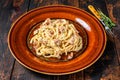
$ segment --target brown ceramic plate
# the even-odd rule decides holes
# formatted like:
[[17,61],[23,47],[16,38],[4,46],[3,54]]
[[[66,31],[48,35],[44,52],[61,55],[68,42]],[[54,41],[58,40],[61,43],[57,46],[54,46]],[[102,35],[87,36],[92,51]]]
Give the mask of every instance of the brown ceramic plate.
[[[12,54],[18,62],[19,62],[24,66],[33,71],[46,74],[55,75],[61,75],[68,74],[80,71],[88,67],[94,63],[99,59],[103,52],[105,48],[106,44],[106,35],[104,30],[102,26],[97,19],[85,11],[84,10],[68,6],[45,6],[47,7],[43,7],[32,10],[24,14],[19,18],[18,18],[12,26],[9,32],[8,39],[8,45]],[[67,19],[75,23],[77,23],[79,26],[77,26],[76,27],[80,33],[84,33],[80,36],[82,36],[84,40],[84,49],[80,55],[71,60],[67,61],[61,61],[55,62],[47,61],[39,59],[34,55],[32,53],[27,44],[27,41],[28,35],[32,28],[40,22],[45,20],[47,18],[62,18]],[[78,27],[81,26],[83,27],[81,28]]]

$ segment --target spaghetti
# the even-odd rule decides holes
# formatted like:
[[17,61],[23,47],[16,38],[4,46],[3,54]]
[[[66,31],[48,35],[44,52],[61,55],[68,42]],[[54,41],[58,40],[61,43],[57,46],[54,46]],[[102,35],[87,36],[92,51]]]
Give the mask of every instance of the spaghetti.
[[67,58],[72,59],[73,57],[73,53],[74,51],[77,52],[82,49],[83,45],[83,41],[81,35],[80,37],[79,33],[73,24],[68,21],[69,20],[63,19],[52,19],[48,18],[38,26],[40,27],[36,29],[35,29],[29,43],[32,44],[35,51],[35,54],[38,56],[42,56],[46,58],[51,58],[51,57],[60,59],[62,54],[66,55],[70,54],[72,56]]

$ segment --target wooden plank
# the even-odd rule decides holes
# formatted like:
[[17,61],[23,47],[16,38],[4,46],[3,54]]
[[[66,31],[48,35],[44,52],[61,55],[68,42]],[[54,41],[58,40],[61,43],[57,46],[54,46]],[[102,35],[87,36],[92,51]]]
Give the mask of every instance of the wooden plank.
[[115,38],[116,48],[119,62],[120,65],[120,14],[119,16],[120,12],[120,1],[118,0],[106,0],[108,12],[109,12],[109,16],[112,20],[115,24],[116,22],[116,27],[113,28],[113,31],[116,37]]
[[53,77],[51,76],[52,77],[38,73],[34,72],[30,70],[29,70],[20,64],[16,61],[15,64],[13,73],[12,78],[11,80],[53,80]]
[[90,80],[88,79],[92,80],[90,79],[95,80],[99,80],[104,78],[102,77],[107,77],[107,75],[111,74],[111,70],[112,72],[115,71],[111,69],[114,67],[115,68],[116,66],[117,68],[119,64],[118,63],[117,57],[116,53],[114,49],[115,45],[113,42],[109,41],[108,40],[106,48],[101,58],[93,65],[87,69],[86,68],[85,73],[86,79],[84,80]]
[[[53,80],[84,80],[84,74],[83,71],[78,72],[73,74],[68,74],[68,75],[54,76],[54,79]],[[51,80],[52,80],[52,79]]]
[[52,5],[57,5],[58,3],[58,1],[56,0],[31,0],[30,7],[29,5],[29,10],[33,9],[33,8],[45,6]]
[[[8,8],[5,13],[7,14],[2,13],[4,14],[4,17],[1,19],[7,19],[4,21],[4,25],[5,25],[7,26],[3,27],[1,28],[5,28],[5,32],[4,30],[3,32],[5,35],[6,31],[5,33],[6,30],[8,33],[8,30],[9,30],[11,25],[19,16],[25,12],[27,12],[29,0],[10,0],[11,2],[10,4],[8,1],[8,6],[9,4]],[[14,67],[14,65],[12,64],[15,64],[16,66],[17,61],[14,61],[14,58],[12,56],[10,52],[6,52],[7,54],[4,53],[5,56],[7,56],[6,59],[5,57],[6,61],[7,62],[12,62],[8,64],[7,63],[8,67],[4,66],[4,68],[11,69],[11,65],[13,65],[12,67],[12,71],[10,70],[5,71],[8,72],[6,71],[10,72],[10,71],[12,72],[8,75],[9,77],[9,79],[7,79],[1,78],[0,80],[18,80],[19,76],[18,75],[16,79],[15,71],[16,69],[16,71],[21,69],[21,66],[17,67],[18,68]],[[6,25],[6,21],[7,22],[9,22],[9,24]],[[6,49],[8,48],[6,48],[4,49],[7,51],[10,51]],[[4,44],[2,45],[7,46],[7,44]],[[21,74],[20,70],[18,73]],[[10,16],[5,16],[8,14]],[[7,76],[6,75],[8,74],[5,74],[6,78]],[[12,57],[13,60],[12,61],[11,58]],[[1,21],[2,21],[4,20],[0,20]],[[10,54],[11,56],[9,57]],[[3,10],[2,12],[4,12]],[[8,28],[7,30],[6,28]],[[5,60],[2,60],[4,61],[5,61]],[[23,78],[22,80],[24,80]],[[8,18],[5,18],[6,17]],[[7,38],[7,35],[6,36]]]
[[113,31],[116,37],[115,37],[114,41],[115,45],[114,43],[115,48],[114,46],[115,51],[116,51],[114,55],[116,56],[112,57],[117,59],[114,59],[112,65],[111,63],[105,71],[104,69],[104,74],[102,75],[101,80],[119,80],[120,78],[120,74],[119,76],[120,72],[120,14],[119,16],[120,10],[119,12],[120,8],[120,1],[118,0],[105,0],[107,5],[106,4],[109,16],[112,20],[115,24],[116,22],[116,27],[112,29],[114,30]]
[[28,11],[29,2],[31,1],[28,0],[13,0],[12,6],[13,10],[12,8],[12,14],[10,18],[10,19],[13,23],[19,16]]
[[11,21],[10,22],[11,10],[11,5],[12,1],[10,0],[4,0],[0,1],[0,80],[9,80],[12,72],[14,61],[14,59],[10,53],[10,52],[7,45],[8,45],[7,42],[7,35],[10,27]]
[[58,0],[58,3],[64,5],[72,6],[77,7],[79,7],[79,0]]

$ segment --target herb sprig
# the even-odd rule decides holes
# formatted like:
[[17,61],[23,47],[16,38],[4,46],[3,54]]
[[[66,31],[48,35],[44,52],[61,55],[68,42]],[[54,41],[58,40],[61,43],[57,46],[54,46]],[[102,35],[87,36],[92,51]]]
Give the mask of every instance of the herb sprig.
[[109,27],[111,30],[114,26],[115,28],[115,23],[113,23],[109,17],[107,17],[100,9],[98,10],[97,10],[101,18],[105,25]]

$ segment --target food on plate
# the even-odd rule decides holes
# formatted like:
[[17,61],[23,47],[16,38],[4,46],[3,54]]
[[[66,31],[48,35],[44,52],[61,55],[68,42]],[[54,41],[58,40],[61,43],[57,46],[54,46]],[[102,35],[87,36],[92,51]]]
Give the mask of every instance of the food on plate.
[[34,54],[39,57],[40,56],[44,57],[45,58],[54,58],[61,59],[63,55],[67,57],[68,60],[73,58],[75,52],[77,52],[82,49],[83,45],[83,41],[81,35],[80,37],[79,33],[75,27],[74,24],[72,24],[69,20],[65,19],[53,19],[47,18],[45,21],[40,23],[36,29],[31,33],[32,35],[29,39],[28,43],[30,44],[29,47],[31,47],[34,51],[35,53]]

